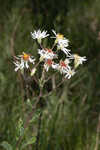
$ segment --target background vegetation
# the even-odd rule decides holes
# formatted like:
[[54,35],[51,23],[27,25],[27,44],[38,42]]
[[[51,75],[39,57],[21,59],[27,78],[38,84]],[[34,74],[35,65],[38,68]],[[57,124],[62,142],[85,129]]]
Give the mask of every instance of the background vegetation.
[[[47,1],[39,0],[0,0],[0,141],[1,145],[0,150],[6,149],[11,150],[10,144],[13,150],[17,149],[16,148],[16,143],[21,135],[24,135],[19,146],[21,147],[24,144],[23,149],[30,150],[36,150],[36,139],[38,131],[38,127],[41,120],[40,136],[38,146],[39,150],[100,150],[100,101],[99,103],[100,97],[100,40],[100,0],[61,0],[63,1],[55,0],[45,0]],[[72,53],[77,53],[88,58],[87,63],[81,67],[75,76],[71,80],[67,81],[43,101],[42,107],[38,106],[38,108],[35,112],[28,128],[24,131],[23,125],[28,114],[31,110],[30,101],[34,103],[34,96],[27,96],[26,93],[27,89],[22,80],[14,71],[13,58],[14,55],[17,55],[26,50],[36,56],[36,52],[37,46],[30,36],[30,32],[35,31],[33,30],[41,28],[47,30],[51,34],[51,29],[55,29],[56,31],[64,34],[70,41],[70,46],[72,50]],[[32,88],[33,94],[36,89],[36,86],[33,82]],[[50,85],[44,88],[50,89]],[[25,148],[25,142],[27,146]],[[50,44],[51,40],[48,44]]]

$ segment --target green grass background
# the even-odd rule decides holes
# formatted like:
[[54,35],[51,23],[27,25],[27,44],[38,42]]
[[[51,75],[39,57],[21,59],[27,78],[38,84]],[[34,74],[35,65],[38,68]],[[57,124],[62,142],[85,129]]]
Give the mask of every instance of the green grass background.
[[[100,150],[100,142],[99,138],[100,130],[100,88],[100,0],[61,0],[63,1],[57,0],[22,0],[0,0],[0,142],[5,141],[12,145],[13,149],[14,150],[16,149],[16,142],[19,136],[19,132],[27,115],[31,110],[30,106],[27,106],[27,100],[24,89],[22,89],[20,81],[17,74],[14,72],[14,68],[12,55],[17,55],[24,51],[29,52],[37,57],[37,44],[31,39],[30,33],[37,29],[48,30],[49,33],[51,33],[51,29],[55,29],[58,32],[60,32],[66,36],[70,41],[70,47],[73,53],[77,53],[82,56],[87,56],[87,61],[84,65],[80,67],[76,75],[70,80],[65,82],[63,85],[44,100],[44,103],[41,126],[39,146],[39,150]],[[29,140],[32,136],[35,137],[37,133],[38,119],[41,109],[39,108],[35,113],[31,122],[23,138],[22,143],[24,143]],[[35,150],[35,143],[32,143],[23,149],[30,150]],[[53,42],[44,40],[45,44],[50,46]],[[24,114],[22,110],[22,105],[24,105],[25,111],[24,110]],[[24,104],[22,102],[23,92],[24,94]],[[36,88],[33,84],[33,93]],[[21,118],[22,123],[18,123]],[[0,150],[4,150],[1,145]],[[35,101],[31,97],[31,101]],[[7,146],[7,150],[10,150]]]

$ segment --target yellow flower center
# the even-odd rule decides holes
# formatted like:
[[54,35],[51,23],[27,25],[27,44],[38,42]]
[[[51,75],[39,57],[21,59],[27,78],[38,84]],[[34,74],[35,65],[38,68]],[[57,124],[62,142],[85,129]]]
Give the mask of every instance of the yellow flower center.
[[78,54],[74,54],[74,57],[77,61],[80,57]]
[[74,68],[77,68],[79,66],[79,62],[80,56],[76,54],[74,54],[74,59],[75,57],[74,64]]
[[24,52],[22,58],[26,61],[28,61],[30,56],[31,55],[29,55],[25,53]]
[[71,76],[73,72],[70,70],[69,73]]
[[64,36],[62,34],[58,33],[56,36],[55,44],[56,43],[57,43],[59,39],[64,39]]
[[57,39],[63,39],[64,37],[62,34],[58,33],[57,35]]

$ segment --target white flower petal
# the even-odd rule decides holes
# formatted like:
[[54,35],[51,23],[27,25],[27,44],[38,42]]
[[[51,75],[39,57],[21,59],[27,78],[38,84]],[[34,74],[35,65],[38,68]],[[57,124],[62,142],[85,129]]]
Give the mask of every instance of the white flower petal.
[[33,34],[31,31],[31,35],[33,39],[37,39],[40,40],[47,37],[48,36],[50,35],[46,33],[48,32],[46,31],[45,30],[41,32],[40,28],[39,30],[33,32]]
[[27,60],[25,63],[26,68],[28,69],[29,67]]

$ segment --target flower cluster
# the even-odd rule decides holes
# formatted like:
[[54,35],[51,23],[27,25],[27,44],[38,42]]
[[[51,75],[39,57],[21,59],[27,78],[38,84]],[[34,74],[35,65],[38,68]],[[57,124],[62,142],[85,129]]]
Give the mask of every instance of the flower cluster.
[[[87,60],[85,56],[83,57],[82,57],[77,54],[71,54],[71,50],[68,48],[69,44],[69,40],[63,35],[59,33],[56,33],[53,29],[52,31],[54,35],[55,36],[49,38],[54,38],[55,40],[52,48],[45,48],[42,44],[42,39],[43,39],[49,36],[49,34],[47,34],[47,31],[43,31],[43,32],[40,30],[32,32],[31,31],[31,35],[33,39],[36,39],[40,46],[40,47],[37,51],[40,57],[39,58],[38,64],[42,62],[43,62],[44,65],[43,66],[44,69],[47,73],[49,70],[49,68],[53,68],[52,69],[57,71],[61,73],[65,78],[70,79],[76,72],[77,67]],[[34,64],[33,65],[32,69],[30,69],[31,71],[31,75],[34,75],[35,71],[36,73],[36,68],[37,64],[35,64],[35,60],[34,57],[29,54],[23,52],[23,54],[18,56],[19,57],[15,57],[15,59],[14,63],[16,67],[15,66],[15,71],[21,70],[25,68],[27,69],[30,68],[29,62],[30,63]],[[62,51],[65,55],[65,60],[63,60],[63,58],[59,60],[58,57],[59,59],[58,55],[59,55],[58,51]],[[73,66],[72,64],[73,62]]]

